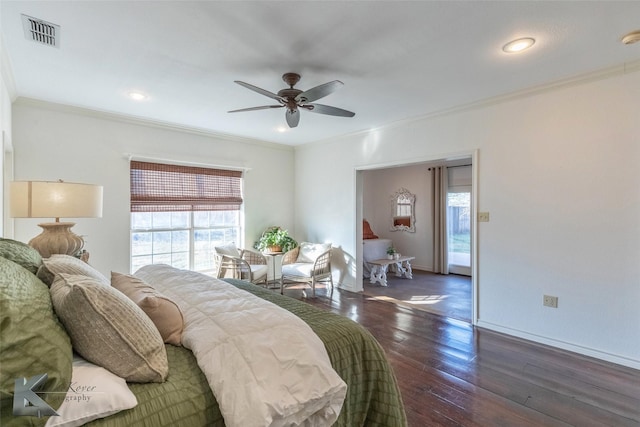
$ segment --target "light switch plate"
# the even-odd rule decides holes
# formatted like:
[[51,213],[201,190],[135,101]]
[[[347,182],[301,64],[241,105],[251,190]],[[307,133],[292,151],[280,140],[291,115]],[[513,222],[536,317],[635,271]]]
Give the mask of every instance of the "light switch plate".
[[479,212],[478,215],[478,221],[481,222],[489,222],[490,218],[489,212]]

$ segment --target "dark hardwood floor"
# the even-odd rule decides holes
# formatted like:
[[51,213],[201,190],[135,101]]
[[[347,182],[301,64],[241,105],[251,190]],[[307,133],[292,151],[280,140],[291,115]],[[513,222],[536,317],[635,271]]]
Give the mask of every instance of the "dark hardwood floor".
[[304,298],[300,289],[286,289],[285,294],[326,310],[344,315],[366,327],[376,338],[385,350],[399,382],[409,423],[411,427],[437,426],[640,426],[640,371],[601,361],[475,327],[466,322],[373,299],[365,295],[336,290],[330,300],[323,289],[317,290],[318,298]]
[[472,284],[471,277],[452,274],[445,275],[419,270],[413,270],[413,279],[399,278],[392,273],[388,275],[388,286],[384,287],[377,283],[371,284],[368,279],[364,279],[364,294],[383,300],[391,299],[394,303],[429,312],[470,322],[472,315]]

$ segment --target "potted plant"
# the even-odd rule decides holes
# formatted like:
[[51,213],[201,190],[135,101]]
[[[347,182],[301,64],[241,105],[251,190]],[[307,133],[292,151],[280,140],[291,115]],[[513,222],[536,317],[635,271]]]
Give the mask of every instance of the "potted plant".
[[298,246],[298,243],[292,237],[288,235],[288,231],[279,227],[275,226],[265,230],[253,247],[263,252],[286,252]]
[[396,253],[397,253],[396,249],[392,246],[389,246],[386,251],[387,255],[387,258],[391,260],[392,258],[393,260]]

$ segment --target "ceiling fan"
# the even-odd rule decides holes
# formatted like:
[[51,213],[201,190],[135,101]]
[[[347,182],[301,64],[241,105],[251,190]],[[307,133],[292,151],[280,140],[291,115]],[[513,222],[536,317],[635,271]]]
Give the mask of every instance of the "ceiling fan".
[[278,101],[279,105],[270,105],[247,108],[229,111],[229,113],[250,111],[286,107],[285,117],[290,128],[294,128],[298,125],[300,118],[300,108],[317,113],[343,117],[353,117],[356,113],[327,105],[313,103],[313,102],[330,94],[343,85],[341,81],[336,80],[317,86],[305,91],[294,88],[295,84],[300,80],[301,76],[296,73],[286,73],[281,77],[290,87],[281,90],[276,94],[244,82],[240,81],[234,81],[238,84],[256,92]]

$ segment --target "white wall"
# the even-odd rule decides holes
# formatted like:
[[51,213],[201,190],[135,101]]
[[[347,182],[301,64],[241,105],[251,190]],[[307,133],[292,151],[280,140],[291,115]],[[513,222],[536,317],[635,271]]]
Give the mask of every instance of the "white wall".
[[[245,211],[245,247],[250,247],[267,226],[278,225],[293,230],[293,165],[294,153],[291,147],[265,143],[254,143],[203,134],[190,133],[118,120],[107,116],[55,105],[18,99],[13,106],[13,138],[15,153],[15,180],[58,180],[104,185],[104,204],[103,217],[98,219],[69,219],[77,224],[73,229],[77,234],[86,235],[86,248],[91,253],[90,263],[107,275],[111,271],[129,272],[129,232],[130,222],[129,199],[129,163],[123,154],[130,153],[156,158],[215,165],[238,166],[249,168],[244,181]],[[15,219],[15,239],[26,242],[42,231],[36,224],[47,221],[32,219]]]
[[[321,143],[310,144],[296,149],[296,226],[318,241],[329,240],[343,249],[350,258],[356,259],[357,215],[356,169],[393,163],[413,163],[420,158],[431,159],[446,158],[451,153],[468,152],[478,149],[477,168],[478,210],[490,212],[491,222],[478,224],[478,249],[479,325],[631,366],[640,368],[640,189],[640,72],[636,71],[595,81],[587,81],[458,112],[420,120]],[[559,296],[559,307],[554,309],[541,306],[543,294]],[[361,288],[361,278],[347,277],[342,280],[346,287]]]
[[4,46],[1,31],[0,33],[0,150],[2,150],[2,156],[0,160],[0,236],[10,236],[12,232],[12,227],[7,226],[7,208],[4,195],[6,192],[7,183],[13,172],[12,165],[12,110],[11,105],[13,93],[13,78]]
[[5,186],[5,175],[6,171],[5,167],[5,163],[11,155],[11,104],[6,86],[2,74],[0,74],[0,148],[2,151],[2,156],[0,160],[0,237],[5,235],[4,225],[5,221],[5,206],[4,202]]

